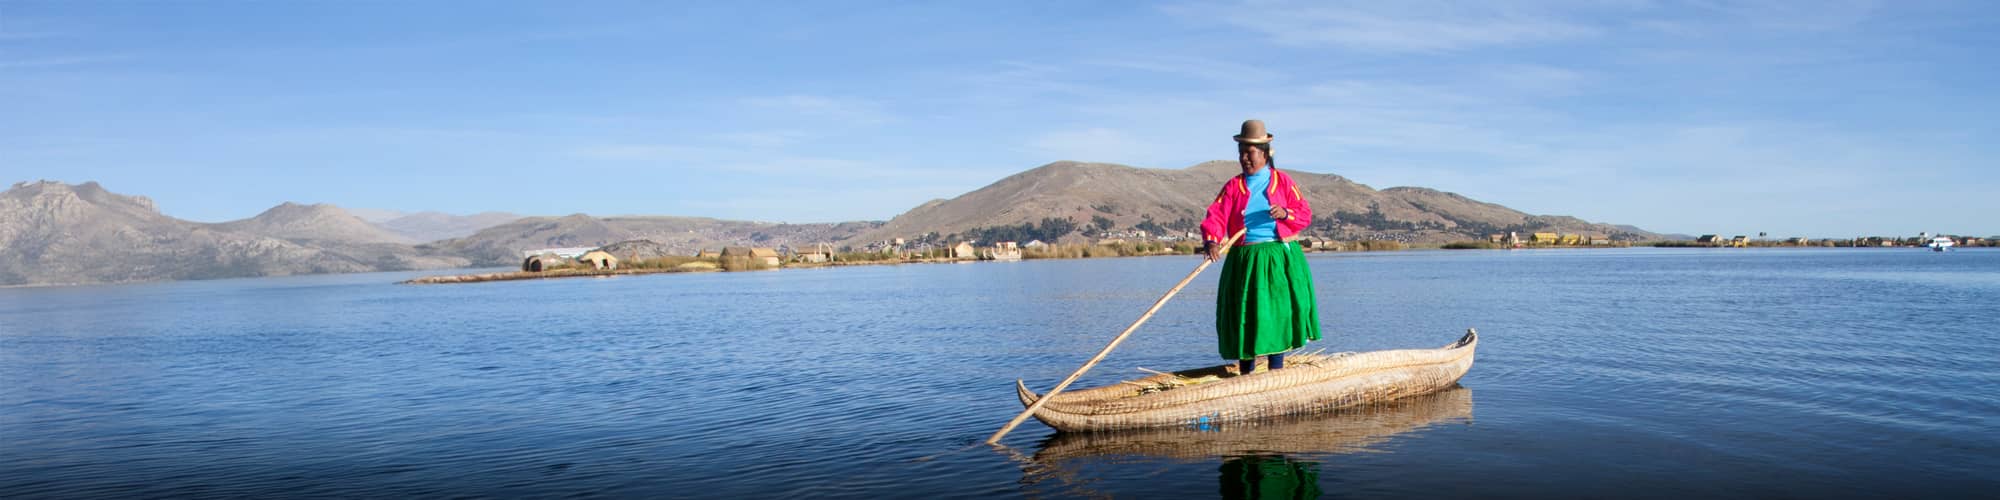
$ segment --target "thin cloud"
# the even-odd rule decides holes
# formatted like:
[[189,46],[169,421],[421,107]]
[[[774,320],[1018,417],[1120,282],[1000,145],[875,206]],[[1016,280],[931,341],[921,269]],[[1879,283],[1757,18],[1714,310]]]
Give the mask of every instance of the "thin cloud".
[[742,99],[743,104],[755,108],[776,113],[807,116],[823,117],[856,123],[877,124],[892,121],[893,117],[883,109],[880,104],[870,100],[811,95],[796,94],[792,95],[754,97]]
[[1258,32],[1276,43],[1299,46],[1330,46],[1365,52],[1440,52],[1509,45],[1525,45],[1594,37],[1603,32],[1598,27],[1511,3],[1393,2],[1358,2],[1348,3],[1263,1],[1253,0],[1229,4],[1194,3],[1168,7],[1168,13],[1191,19],[1213,19],[1236,28]]
[[48,68],[91,65],[130,59],[130,56],[120,55],[93,55],[89,56],[63,56],[0,60],[0,69],[17,69]]
[[1154,156],[1162,148],[1133,134],[1118,130],[1100,127],[1058,131],[1041,135],[1027,142],[1029,149],[1047,155],[1052,160],[1070,160],[1085,161],[1117,159],[1121,161],[1140,161]]
[[1176,55],[1170,56],[1091,61],[1086,63],[1090,65],[1170,75],[1206,82],[1257,83],[1282,80],[1283,74],[1267,65],[1255,65],[1214,59]]

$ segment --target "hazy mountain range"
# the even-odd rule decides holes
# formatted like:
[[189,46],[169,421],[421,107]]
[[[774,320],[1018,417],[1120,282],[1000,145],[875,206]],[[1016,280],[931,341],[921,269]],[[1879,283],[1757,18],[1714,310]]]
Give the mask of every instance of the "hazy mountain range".
[[[524,217],[498,212],[461,216],[430,212],[415,213],[283,203],[251,218],[215,224],[186,221],[161,214],[147,197],[113,194],[92,181],[77,185],[48,181],[17,183],[0,195],[0,285],[75,284],[516,265],[523,251],[543,248],[600,246],[627,240],[652,240],[648,251],[687,254],[728,245],[797,246],[819,243],[858,248],[893,238],[973,239],[1024,234],[1015,228],[1026,227],[1057,241],[1081,241],[1090,236],[1144,229],[1154,234],[1190,231],[1225,180],[1238,171],[1234,162],[1208,162],[1181,169],[1150,169],[1099,163],[1057,162],[1016,174],[964,195],[927,202],[888,221],[795,224],[665,216],[598,217],[582,214],[557,217]],[[1475,239],[1496,231],[1554,231],[1605,235],[1625,239],[1653,239],[1661,236],[1632,227],[1593,223],[1571,217],[1534,215],[1436,190],[1406,187],[1377,190],[1336,175],[1290,171],[1315,208],[1314,234],[1342,239],[1395,239],[1420,243]]]
[[162,215],[147,197],[112,194],[92,181],[77,186],[48,181],[17,184],[0,195],[0,285],[43,284],[77,284],[463,267],[471,263],[467,258],[426,252],[400,242],[401,238],[361,221],[330,205],[283,204],[250,219],[214,224],[191,222]]
[[521,219],[521,215],[503,212],[486,212],[463,216],[431,211],[413,213],[376,209],[349,209],[350,214],[388,231],[416,242],[426,242],[468,236],[480,230]]

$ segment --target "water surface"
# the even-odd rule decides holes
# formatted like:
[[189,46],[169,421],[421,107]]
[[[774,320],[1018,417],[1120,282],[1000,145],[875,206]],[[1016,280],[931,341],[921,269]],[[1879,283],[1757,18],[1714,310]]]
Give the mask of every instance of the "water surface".
[[[1310,348],[1346,351],[1439,346],[1473,326],[1483,334],[1477,363],[1454,391],[1398,404],[1213,431],[1062,437],[1031,421],[1009,436],[1004,449],[967,448],[1019,411],[1010,387],[1016,377],[1043,391],[1095,352],[1198,261],[1179,257],[868,267],[415,286],[392,285],[409,274],[367,274],[0,291],[0,494],[11,497],[194,496],[578,495],[691,497],[1408,496],[1788,497],[1965,496],[2000,487],[2000,354],[2000,252],[1975,249],[1939,254],[1905,249],[1633,249],[1573,251],[1403,252],[1312,256],[1327,337]],[[1080,384],[1096,385],[1164,370],[1213,364],[1213,271],[1191,286]]]

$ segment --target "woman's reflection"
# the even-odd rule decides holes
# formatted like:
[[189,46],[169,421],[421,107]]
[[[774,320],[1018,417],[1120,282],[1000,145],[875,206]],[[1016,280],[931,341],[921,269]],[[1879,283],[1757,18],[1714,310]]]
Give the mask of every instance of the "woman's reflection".
[[1220,468],[1220,494],[1223,499],[1317,499],[1322,494],[1318,485],[1319,463],[1293,460],[1281,455],[1225,457]]

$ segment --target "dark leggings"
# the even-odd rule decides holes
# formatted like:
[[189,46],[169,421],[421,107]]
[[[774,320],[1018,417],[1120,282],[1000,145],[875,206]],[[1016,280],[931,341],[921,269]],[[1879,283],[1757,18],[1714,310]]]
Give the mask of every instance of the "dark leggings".
[[[1282,369],[1284,365],[1284,353],[1275,353],[1267,356],[1269,368],[1270,370]],[[1254,370],[1255,364],[1255,358],[1239,360],[1239,374],[1249,374]]]

